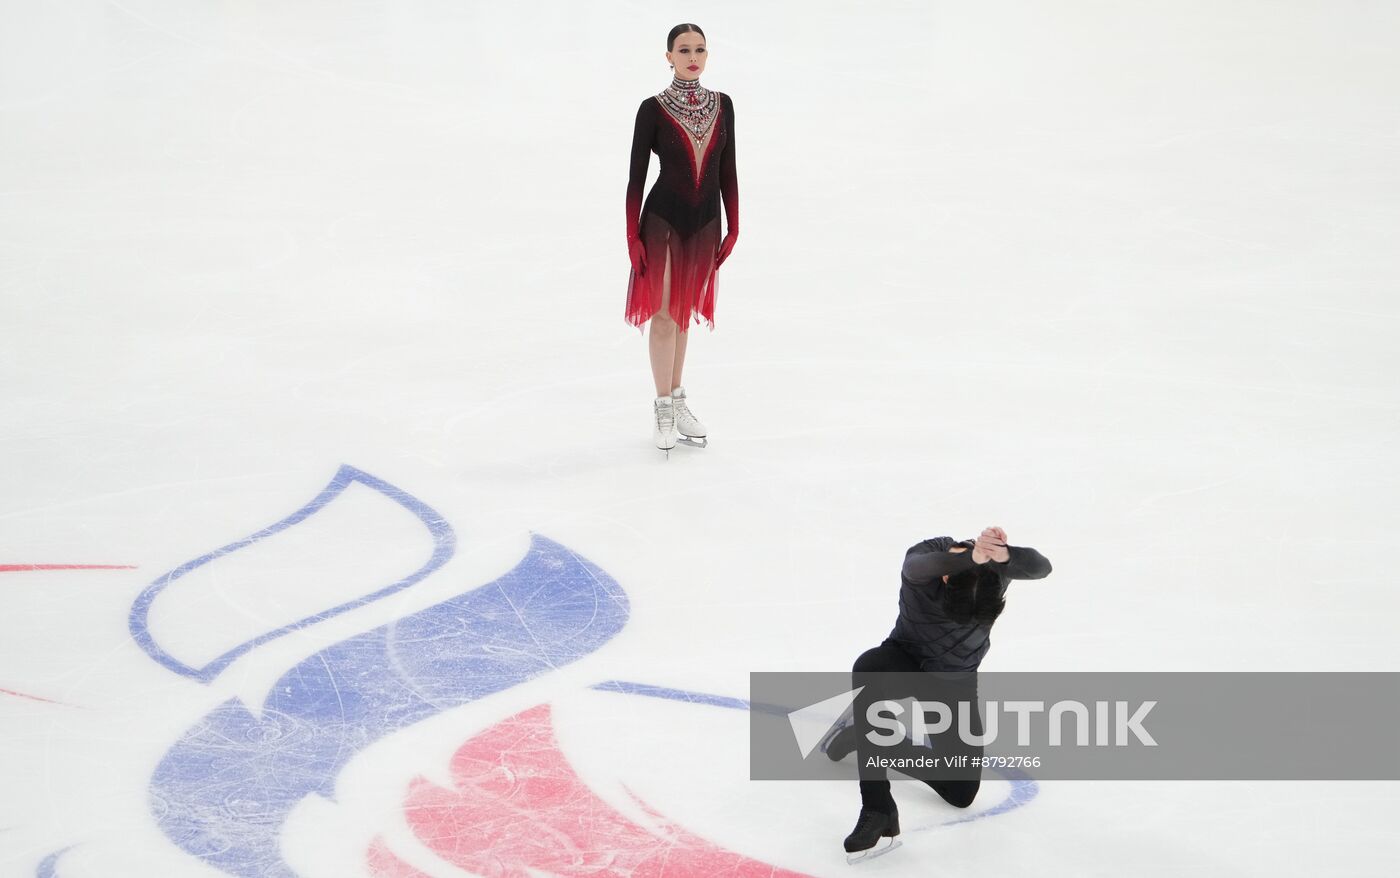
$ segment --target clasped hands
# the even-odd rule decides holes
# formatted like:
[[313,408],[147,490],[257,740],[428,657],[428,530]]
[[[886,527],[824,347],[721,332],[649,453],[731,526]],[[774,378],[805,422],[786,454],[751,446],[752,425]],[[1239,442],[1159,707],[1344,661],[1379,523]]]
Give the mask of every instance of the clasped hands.
[[975,541],[972,551],[972,559],[975,564],[983,564],[989,561],[1000,563],[1006,563],[1009,559],[1008,541],[1006,533],[1002,528],[993,526],[984,529]]

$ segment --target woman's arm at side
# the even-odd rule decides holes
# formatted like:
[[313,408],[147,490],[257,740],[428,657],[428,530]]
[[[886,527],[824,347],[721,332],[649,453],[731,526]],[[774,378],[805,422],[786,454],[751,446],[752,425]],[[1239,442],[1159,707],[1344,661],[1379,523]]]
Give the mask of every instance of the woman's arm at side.
[[626,194],[626,227],[628,242],[638,238],[643,189],[645,184],[654,132],[654,114],[655,100],[649,97],[639,106],[634,126],[634,135],[630,155],[629,176]]
[[739,204],[735,152],[735,131],[733,102],[728,95],[723,95],[723,110],[726,116],[728,132],[727,144],[720,163],[720,189],[724,206],[728,235],[736,236],[739,229]]

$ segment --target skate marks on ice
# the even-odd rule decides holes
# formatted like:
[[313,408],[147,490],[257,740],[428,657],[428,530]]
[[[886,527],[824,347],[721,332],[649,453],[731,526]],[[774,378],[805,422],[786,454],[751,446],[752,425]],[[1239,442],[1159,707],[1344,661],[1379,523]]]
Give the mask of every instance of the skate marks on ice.
[[625,594],[603,571],[548,538],[534,536],[527,556],[514,569],[493,582],[415,614],[341,642],[301,662],[277,682],[257,717],[235,698],[204,717],[161,759],[150,785],[151,807],[162,831],[184,851],[231,874],[243,876],[290,876],[294,874],[281,858],[277,839],[293,807],[310,794],[332,799],[336,776],[360,750],[384,737],[444,711],[522,683],[593,652],[623,628],[629,613]]
[[[231,875],[288,876],[295,874],[281,857],[279,839],[292,809],[310,795],[332,798],[336,777],[355,755],[378,740],[442,712],[527,681],[591,653],[622,629],[630,613],[625,593],[606,573],[565,547],[534,534],[526,554],[513,570],[493,581],[421,611],[331,645],[295,665],[279,678],[257,712],[233,698],[203,716],[164,753],[148,785],[149,807],[161,831],[182,851]],[[272,640],[407,589],[441,568],[455,552],[455,533],[434,509],[401,489],[351,466],[341,466],[327,485],[311,502],[266,528],[185,563],[154,581],[135,601],[127,618],[133,638],[154,661],[176,674],[209,684],[234,661]],[[398,552],[425,531],[428,557],[406,576],[393,575],[388,585],[356,590],[327,569],[332,606],[238,639],[184,647],[186,653],[201,647],[213,658],[200,662],[159,641],[150,624],[152,607],[215,582],[218,576],[184,577],[237,553],[251,550],[326,511],[353,486],[358,486],[354,503],[385,506],[393,534],[369,550]],[[329,548],[345,545],[345,534],[336,529],[345,518],[332,515]],[[420,530],[405,531],[401,514],[406,509]],[[266,615],[260,606],[248,615],[255,623]],[[313,590],[304,590],[298,599],[320,600]],[[336,589],[358,595],[347,600]]]
[[[342,465],[324,489],[312,500],[286,517],[248,536],[185,563],[158,578],[137,597],[130,612],[129,628],[134,639],[150,657],[170,671],[208,683],[236,659],[267,642],[399,592],[421,581],[448,561],[455,551],[455,535],[446,521],[431,507],[404,491],[355,467]],[[241,642],[229,644],[227,649],[202,665],[196,666],[181,660],[159,644],[150,627],[152,605],[187,575],[233,553],[244,550],[300,524],[325,511],[353,485],[360,485],[406,510],[419,520],[432,539],[432,552],[422,566],[408,575],[361,596],[263,632]]]
[[[411,784],[404,805],[405,817],[415,836],[439,858],[469,873],[520,878],[538,874],[583,878],[687,878],[700,875],[733,878],[805,878],[801,875],[724,849],[666,820],[638,799],[638,803],[658,824],[656,831],[642,827],[598,797],[576,773],[558,746],[549,705],[538,705],[508,719],[468,740],[454,755],[451,766],[453,789],[444,789],[421,777]],[[369,865],[375,878],[425,878],[424,874],[396,857],[381,835],[368,852]]]
[[[231,875],[288,876],[295,874],[281,856],[281,836],[293,810],[310,795],[333,799],[336,778],[353,757],[374,742],[439,713],[524,682],[593,652],[623,628],[630,614],[625,593],[605,572],[555,542],[534,535],[527,556],[512,570],[495,581],[423,611],[342,641],[300,662],[276,682],[257,716],[238,700],[229,700],[203,717],[162,757],[150,784],[151,809],[161,829],[181,850]],[[597,801],[592,813],[601,814],[602,803],[570,768],[555,744],[547,706],[542,705],[517,722],[536,727],[537,737],[487,737],[483,745],[500,751],[495,762],[517,762],[550,771],[570,803]],[[665,862],[674,862],[682,844],[688,863],[707,874],[791,875],[723,850],[679,829],[669,830]],[[534,797],[500,832],[516,834],[516,847],[533,856],[526,840],[545,834],[560,812],[545,798]],[[588,831],[631,851],[658,837],[611,814]],[[438,547],[452,547],[451,528],[426,506],[388,485],[384,493],[403,506],[420,510],[424,525],[441,527]],[[176,672],[188,676],[209,674],[211,669],[182,662]],[[343,468],[336,481],[349,474],[364,482],[365,474]],[[376,849],[383,862],[391,862],[389,851]],[[553,855],[541,855],[545,865],[556,864]],[[234,550],[203,556],[206,562]],[[494,846],[511,842],[501,834]],[[511,742],[525,753],[509,752]]]

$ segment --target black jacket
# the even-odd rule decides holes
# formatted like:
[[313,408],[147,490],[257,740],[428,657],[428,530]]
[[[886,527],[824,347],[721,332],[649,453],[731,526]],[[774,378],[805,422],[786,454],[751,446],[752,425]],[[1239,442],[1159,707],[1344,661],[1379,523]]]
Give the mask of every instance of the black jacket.
[[[1008,546],[1009,562],[975,565],[970,550],[957,553],[948,550],[959,543],[950,537],[938,537],[918,543],[907,551],[901,578],[899,618],[889,637],[917,659],[925,671],[966,671],[976,669],[989,648],[991,628],[1011,579],[1044,579],[1052,570],[1049,560],[1032,548]],[[980,593],[990,585],[997,593],[970,595],[957,593],[942,581],[943,575],[955,576],[981,566],[975,589]]]

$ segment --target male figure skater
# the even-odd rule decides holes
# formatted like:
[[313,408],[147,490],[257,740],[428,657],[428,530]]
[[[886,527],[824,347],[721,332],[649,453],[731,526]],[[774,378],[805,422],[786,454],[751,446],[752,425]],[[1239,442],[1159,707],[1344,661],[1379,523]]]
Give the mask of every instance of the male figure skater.
[[[1010,579],[1042,579],[1051,572],[1051,563],[1035,549],[1008,545],[1007,535],[1000,527],[988,527],[974,540],[956,541],[946,536],[925,540],[907,550],[902,570],[899,613],[893,631],[881,645],[863,653],[853,666],[853,687],[864,687],[854,701],[854,723],[834,730],[824,745],[828,757],[838,762],[855,749],[858,753],[862,805],[857,825],[843,843],[850,863],[877,856],[898,846],[898,813],[884,768],[868,767],[866,762],[882,753],[866,736],[871,730],[867,712],[873,702],[910,696],[915,685],[902,692],[885,677],[873,678],[866,675],[896,672],[933,672],[972,706],[969,724],[974,735],[982,735],[980,714],[977,708],[975,673],[990,646],[990,629],[1005,606],[1005,596]],[[980,768],[956,773],[952,778],[925,781],[954,807],[967,808],[980,788]],[[981,756],[981,747],[965,745],[957,735],[958,721],[952,722],[950,732],[934,738],[935,751]]]

